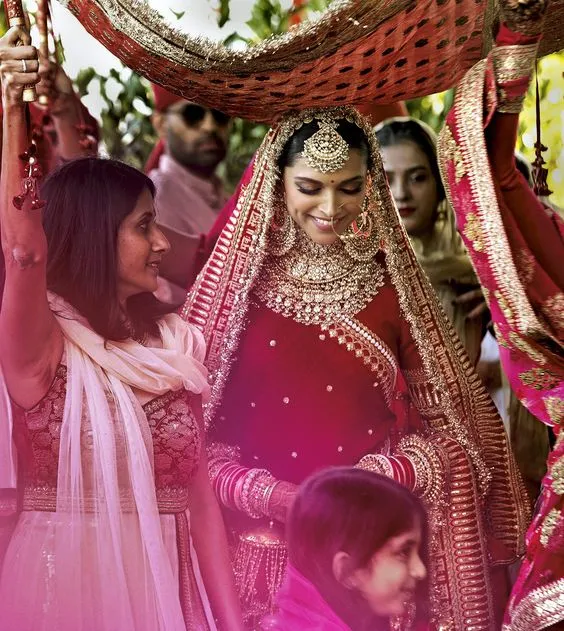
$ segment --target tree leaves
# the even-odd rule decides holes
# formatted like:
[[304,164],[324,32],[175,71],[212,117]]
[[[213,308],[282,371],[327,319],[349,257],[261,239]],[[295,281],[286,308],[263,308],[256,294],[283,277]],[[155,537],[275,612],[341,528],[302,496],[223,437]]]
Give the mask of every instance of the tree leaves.
[[219,2],[217,23],[220,28],[224,26],[228,22],[230,18],[230,0],[220,0]]

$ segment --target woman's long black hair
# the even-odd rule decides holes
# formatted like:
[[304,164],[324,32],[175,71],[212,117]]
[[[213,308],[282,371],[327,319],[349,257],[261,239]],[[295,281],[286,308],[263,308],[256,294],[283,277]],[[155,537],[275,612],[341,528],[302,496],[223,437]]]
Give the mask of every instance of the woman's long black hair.
[[46,203],[43,213],[43,224],[48,244],[47,275],[47,287],[70,303],[87,319],[94,330],[107,340],[121,341],[131,337],[143,337],[148,334],[158,336],[157,320],[173,308],[160,302],[150,293],[141,293],[127,300],[125,314],[118,298],[118,231],[123,220],[133,211],[142,192],[147,189],[154,197],[155,189],[151,180],[137,169],[116,160],[90,157],[69,161],[49,175],[41,187],[41,196]]

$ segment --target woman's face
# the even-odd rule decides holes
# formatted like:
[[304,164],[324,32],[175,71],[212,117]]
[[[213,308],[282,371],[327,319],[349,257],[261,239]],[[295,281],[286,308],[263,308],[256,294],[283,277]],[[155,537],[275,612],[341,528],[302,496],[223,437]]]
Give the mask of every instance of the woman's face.
[[120,301],[124,302],[128,298],[139,293],[156,291],[160,261],[170,248],[169,242],[158,227],[155,220],[154,200],[149,189],[144,189],[137,201],[135,208],[121,223],[118,233],[118,292]]
[[351,577],[351,583],[362,595],[374,613],[380,616],[392,616],[401,615],[405,610],[408,603],[412,602],[418,582],[426,578],[426,569],[420,557],[421,537],[421,529],[419,525],[398,536],[391,538],[373,557],[367,567],[356,570]]
[[417,144],[411,141],[403,141],[393,145],[381,148],[381,153],[385,170],[393,197],[408,234],[413,235],[421,235],[430,231],[434,223],[437,207],[439,202],[437,184],[427,156]]
[[299,157],[292,166],[285,167],[283,177],[288,212],[301,229],[317,244],[328,245],[334,242],[356,218],[360,213],[364,199],[367,170],[366,160],[359,150],[350,150],[348,161],[340,171],[332,173],[322,173],[308,166],[303,158]]

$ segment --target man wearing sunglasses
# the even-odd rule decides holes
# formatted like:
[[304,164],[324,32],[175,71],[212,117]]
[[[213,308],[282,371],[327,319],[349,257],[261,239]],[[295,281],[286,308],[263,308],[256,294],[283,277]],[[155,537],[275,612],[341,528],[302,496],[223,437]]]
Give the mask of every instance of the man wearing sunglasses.
[[155,184],[157,190],[156,201],[157,220],[174,247],[161,268],[161,274],[169,280],[185,288],[192,279],[193,265],[201,236],[208,233],[226,200],[222,184],[215,172],[218,164],[225,158],[230,127],[230,118],[218,110],[206,108],[170,93],[159,86],[153,85],[155,108],[152,121],[160,139],[144,168]]

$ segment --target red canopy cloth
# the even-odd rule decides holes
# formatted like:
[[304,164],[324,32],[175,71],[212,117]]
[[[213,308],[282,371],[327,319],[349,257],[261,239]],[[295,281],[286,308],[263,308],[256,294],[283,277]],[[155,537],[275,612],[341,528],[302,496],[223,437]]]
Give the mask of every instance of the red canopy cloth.
[[[61,0],[91,34],[126,65],[150,80],[183,97],[228,113],[257,121],[271,123],[288,110],[333,106],[342,104],[391,103],[441,91],[455,85],[474,64],[488,53],[492,43],[492,28],[498,13],[496,0],[336,0],[318,21],[300,23],[285,34],[274,37],[244,51],[235,51],[200,37],[193,37],[174,28],[157,12],[140,0]],[[552,0],[540,54],[546,54],[564,48],[564,0]]]

